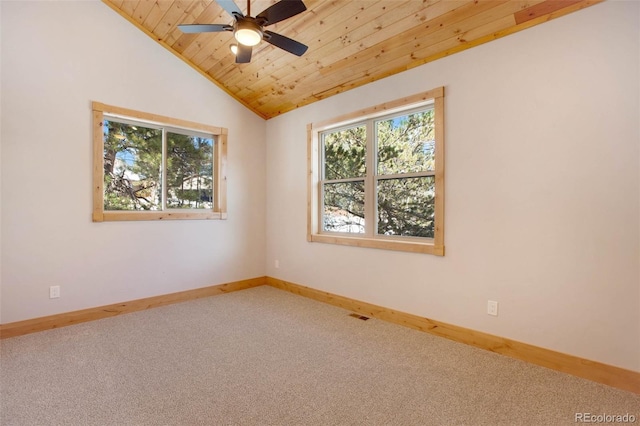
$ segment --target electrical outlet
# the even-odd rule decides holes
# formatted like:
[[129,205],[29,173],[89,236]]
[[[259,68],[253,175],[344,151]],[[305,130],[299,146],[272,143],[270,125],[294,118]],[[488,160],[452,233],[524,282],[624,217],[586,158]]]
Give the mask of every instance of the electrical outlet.
[[498,302],[489,300],[487,306],[487,313],[490,315],[494,316],[498,316]]
[[279,268],[279,260],[275,260],[274,264],[276,269]]
[[49,294],[50,299],[59,298],[60,296],[60,286],[50,286],[50,296]]

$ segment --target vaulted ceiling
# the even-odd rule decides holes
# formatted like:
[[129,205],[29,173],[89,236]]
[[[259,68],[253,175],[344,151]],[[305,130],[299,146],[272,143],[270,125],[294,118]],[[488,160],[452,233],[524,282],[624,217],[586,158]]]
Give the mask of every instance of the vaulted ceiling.
[[[268,29],[308,45],[308,51],[300,58],[263,41],[253,49],[251,63],[237,65],[229,47],[235,41],[231,32],[185,34],[176,26],[180,24],[230,24],[234,20],[215,0],[103,0],[106,4],[163,46],[257,114],[267,119],[347,90],[510,34],[603,1],[595,0],[303,0],[308,10],[289,19],[272,25]],[[253,0],[251,4],[251,15],[255,16],[278,0]],[[246,14],[247,3],[242,0],[236,0],[237,6]]]

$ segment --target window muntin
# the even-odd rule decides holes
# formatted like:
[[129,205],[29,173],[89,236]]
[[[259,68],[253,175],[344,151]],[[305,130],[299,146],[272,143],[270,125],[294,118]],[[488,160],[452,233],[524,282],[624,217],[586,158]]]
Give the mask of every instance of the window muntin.
[[443,214],[444,167],[443,132],[444,91],[442,87],[428,92],[373,107],[318,124],[308,125],[309,183],[308,240],[312,241],[444,255]]
[[226,129],[110,106],[94,102],[94,221],[119,220],[196,219],[226,219],[226,181],[224,174],[226,163]]

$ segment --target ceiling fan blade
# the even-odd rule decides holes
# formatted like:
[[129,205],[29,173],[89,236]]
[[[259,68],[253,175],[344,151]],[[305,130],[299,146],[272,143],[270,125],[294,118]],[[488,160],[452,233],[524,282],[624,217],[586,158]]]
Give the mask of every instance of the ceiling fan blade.
[[243,15],[241,11],[234,1],[232,0],[216,0],[217,3],[230,15],[235,18],[236,14]]
[[182,24],[177,27],[184,33],[193,33],[214,32],[233,31],[233,27],[231,25],[219,24]]
[[302,56],[307,50],[308,46],[289,38],[284,36],[267,30],[264,32],[266,36],[264,40],[273,45],[293,54],[298,56]]
[[277,3],[269,7],[259,14],[256,18],[261,24],[263,26],[268,26],[289,18],[307,10],[307,8],[301,0],[282,0]]
[[236,63],[249,63],[251,59],[252,53],[252,47],[250,46],[246,46],[242,44],[238,43],[238,48],[236,56]]

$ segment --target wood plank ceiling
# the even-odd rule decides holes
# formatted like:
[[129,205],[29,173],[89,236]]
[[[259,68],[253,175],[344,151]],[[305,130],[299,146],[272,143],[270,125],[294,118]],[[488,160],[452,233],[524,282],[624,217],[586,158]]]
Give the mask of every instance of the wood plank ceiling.
[[[234,41],[232,33],[183,34],[176,26],[180,24],[233,23],[233,18],[213,0],[103,0],[107,5],[261,117],[267,119],[336,94],[533,26],[597,3],[604,0],[303,0],[308,10],[285,21],[272,25],[268,29],[308,45],[308,51],[300,58],[264,42],[254,47],[251,63],[237,65],[229,47]],[[250,13],[255,16],[278,0],[252,0]],[[235,0],[244,14],[248,5],[243,0]]]

